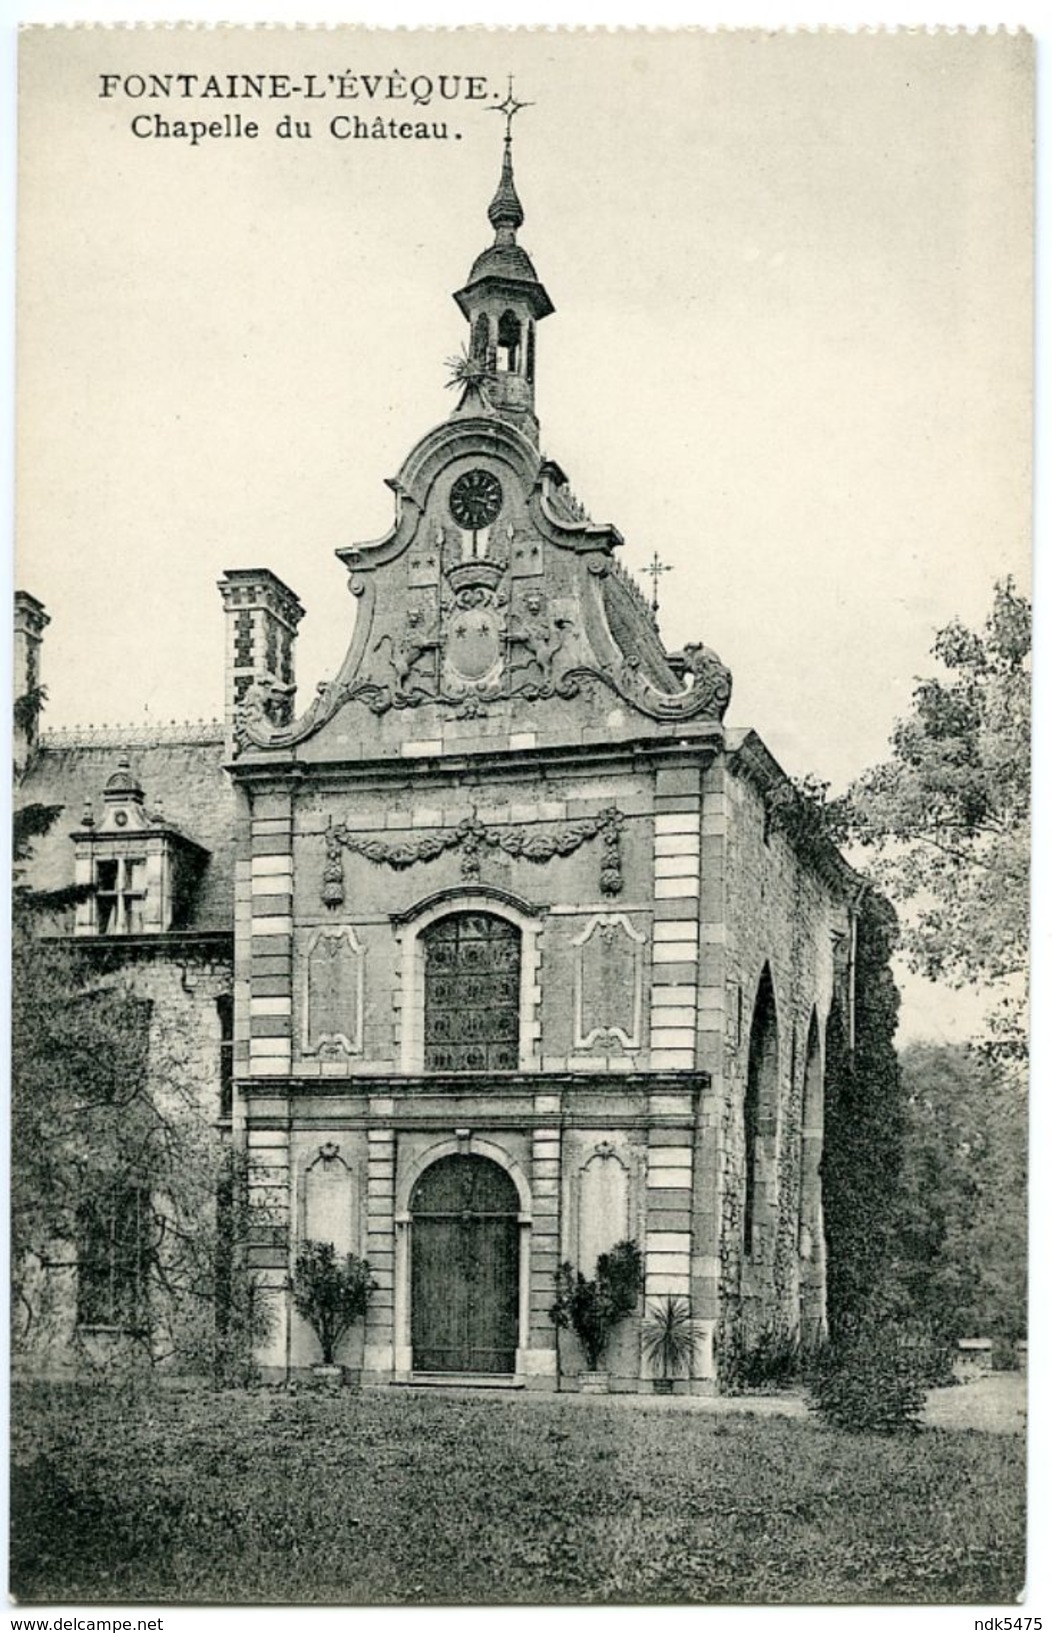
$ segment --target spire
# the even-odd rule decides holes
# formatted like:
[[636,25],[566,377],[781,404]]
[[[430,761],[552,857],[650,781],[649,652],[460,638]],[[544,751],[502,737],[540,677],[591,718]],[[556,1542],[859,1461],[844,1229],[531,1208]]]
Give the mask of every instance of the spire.
[[501,242],[502,229],[507,235],[503,242],[515,243],[514,233],[524,222],[524,212],[515,187],[512,160],[512,139],[510,129],[504,139],[504,148],[501,175],[497,190],[487,212],[489,221],[497,233],[497,241]]
[[473,321],[481,301],[488,295],[521,301],[528,309],[534,321],[550,314],[554,309],[527,253],[516,241],[516,231],[524,222],[524,211],[515,186],[512,153],[512,122],[517,113],[533,104],[516,100],[513,91],[513,78],[509,76],[507,96],[491,109],[504,117],[506,123],[500,179],[487,213],[495,234],[494,242],[476,258],[465,286],[454,297],[469,322]]
[[536,443],[539,433],[534,407],[536,324],[555,309],[525,249],[515,239],[525,215],[515,185],[512,154],[512,120],[527,104],[516,100],[510,76],[507,97],[493,109],[506,119],[499,184],[487,211],[495,240],[474,261],[466,285],[453,296],[469,324],[470,338],[462,356],[451,360],[451,386],[462,391],[455,413],[491,413],[511,420]]

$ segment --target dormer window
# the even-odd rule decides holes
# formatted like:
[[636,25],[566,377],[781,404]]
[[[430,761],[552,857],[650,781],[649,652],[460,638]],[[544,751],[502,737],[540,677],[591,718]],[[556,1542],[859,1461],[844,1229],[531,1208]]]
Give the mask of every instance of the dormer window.
[[96,915],[98,933],[103,935],[124,934],[141,934],[144,928],[144,906],[146,894],[146,859],[142,855],[99,859],[95,863]]
[[177,931],[185,925],[208,853],[168,822],[157,803],[148,809],[145,793],[127,758],[123,757],[103,788],[103,814],[97,822],[90,803],[74,835],[76,884],[91,887],[76,911],[75,934],[82,936],[138,936]]

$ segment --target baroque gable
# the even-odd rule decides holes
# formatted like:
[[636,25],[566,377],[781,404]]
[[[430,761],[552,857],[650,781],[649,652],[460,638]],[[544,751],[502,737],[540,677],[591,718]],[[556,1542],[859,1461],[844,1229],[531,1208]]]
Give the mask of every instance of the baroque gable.
[[[348,710],[356,738],[384,753],[399,735],[428,739],[439,721],[492,718],[511,729],[524,708],[541,721],[553,705],[552,726],[606,720],[612,706],[627,706],[625,735],[640,735],[651,721],[720,723],[730,698],[730,673],[712,653],[699,645],[671,658],[663,650],[650,607],[615,557],[622,540],[614,527],[592,523],[571,494],[561,468],[541,456],[525,433],[493,414],[472,413],[439,426],[418,443],[391,484],[396,500],[395,522],[386,537],[337,552],[347,568],[358,615],[348,655],[335,681],[322,685],[307,712],[287,725],[264,680],[243,696],[235,716],[235,752],[241,756],[313,743],[306,757],[322,759],[326,728]],[[385,718],[405,721],[392,731]]]

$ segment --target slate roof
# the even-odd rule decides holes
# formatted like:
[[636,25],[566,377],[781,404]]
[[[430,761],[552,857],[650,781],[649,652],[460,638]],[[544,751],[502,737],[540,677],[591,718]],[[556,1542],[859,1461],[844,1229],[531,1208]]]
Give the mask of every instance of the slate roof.
[[224,770],[225,750],[221,724],[212,722],[211,727],[188,726],[181,741],[176,728],[164,727],[163,740],[152,740],[139,729],[120,738],[113,733],[89,732],[79,743],[68,730],[44,736],[16,793],[16,805],[39,803],[64,807],[48,833],[35,840],[33,856],[25,871],[26,881],[36,888],[55,888],[74,883],[74,848],[69,834],[79,826],[86,802],[91,801],[96,818],[101,814],[105,784],[120,771],[120,761],[126,754],[132,774],[143,787],[148,811],[162,803],[165,821],[209,853],[188,930],[232,930],[234,910],[234,798],[229,778]]

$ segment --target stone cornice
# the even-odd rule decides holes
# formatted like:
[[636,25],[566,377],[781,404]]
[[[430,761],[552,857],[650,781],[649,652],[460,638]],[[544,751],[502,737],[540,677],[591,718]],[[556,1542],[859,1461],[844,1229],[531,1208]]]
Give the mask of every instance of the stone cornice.
[[234,931],[202,929],[131,935],[89,936],[58,935],[41,937],[41,941],[62,946],[102,963],[117,964],[139,960],[165,958],[175,963],[189,959],[209,961],[233,961]]
[[226,768],[237,782],[281,788],[309,782],[313,787],[329,783],[337,786],[402,783],[418,789],[424,776],[432,774],[440,779],[453,775],[496,775],[504,778],[533,777],[551,770],[570,769],[586,761],[592,774],[602,771],[605,761],[612,772],[631,764],[641,768],[657,761],[680,762],[685,758],[710,764],[723,745],[723,728],[715,721],[664,722],[665,734],[588,743],[561,743],[528,749],[492,748],[448,752],[441,755],[307,762],[290,756],[280,761],[273,752],[258,760],[247,758],[228,763]]
[[[290,1073],[287,1077],[237,1078],[237,1092],[250,1100],[308,1096],[341,1097],[358,1100],[364,1098],[453,1097],[483,1098],[497,1106],[502,1097],[566,1094],[630,1095],[705,1093],[711,1086],[710,1074],[698,1071],[599,1071],[591,1072],[490,1072],[443,1074],[360,1074],[338,1077]],[[547,1124],[560,1121],[557,1113],[537,1112],[537,1121]],[[678,1114],[668,1113],[674,1121]]]

